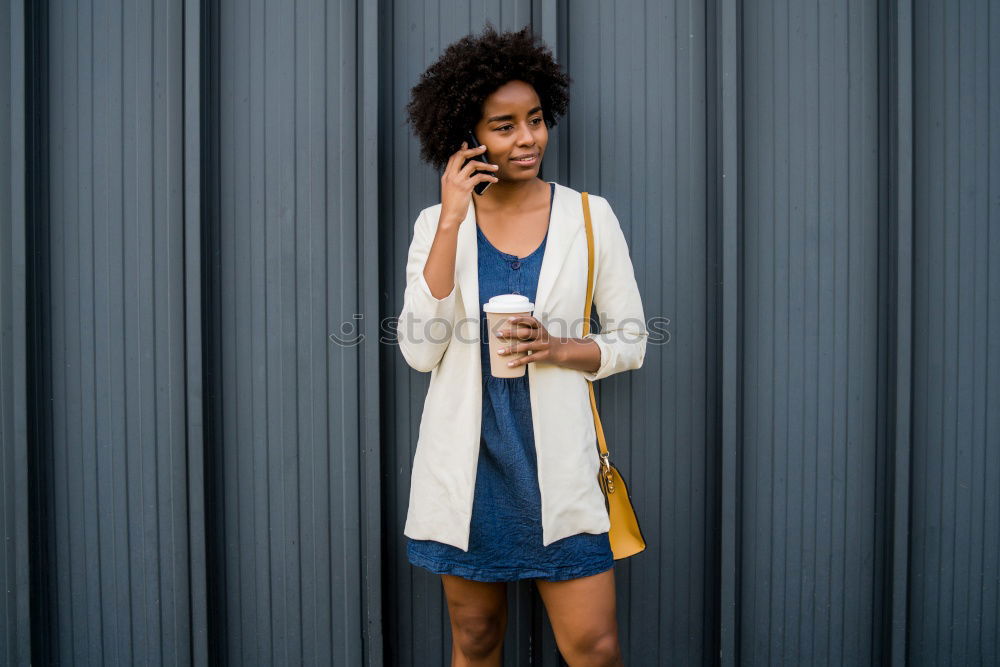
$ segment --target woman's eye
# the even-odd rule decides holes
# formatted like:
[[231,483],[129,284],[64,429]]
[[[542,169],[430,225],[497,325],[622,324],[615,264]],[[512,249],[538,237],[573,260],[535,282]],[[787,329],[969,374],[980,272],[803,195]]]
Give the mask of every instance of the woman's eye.
[[[537,117],[531,120],[532,123],[537,126],[539,123],[543,122],[543,118]],[[507,125],[496,128],[499,131],[505,131],[512,128],[512,125]]]

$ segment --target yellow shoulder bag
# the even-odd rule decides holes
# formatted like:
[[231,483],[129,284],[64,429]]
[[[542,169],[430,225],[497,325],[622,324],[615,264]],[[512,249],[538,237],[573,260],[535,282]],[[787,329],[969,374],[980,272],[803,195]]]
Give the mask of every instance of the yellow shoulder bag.
[[[625,481],[617,469],[611,464],[602,425],[598,413],[593,383],[588,381],[589,394],[596,428],[600,462],[598,481],[604,494],[610,520],[609,537],[614,559],[619,560],[643,551],[646,547]],[[582,198],[588,246],[588,278],[583,327],[583,336],[588,335],[592,307],[594,264],[594,239],[587,192],[582,192]]]

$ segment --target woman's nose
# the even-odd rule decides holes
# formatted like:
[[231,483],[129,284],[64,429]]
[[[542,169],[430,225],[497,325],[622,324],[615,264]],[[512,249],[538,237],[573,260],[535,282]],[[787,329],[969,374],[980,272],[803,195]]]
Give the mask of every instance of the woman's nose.
[[518,134],[518,145],[530,145],[534,143],[534,139],[533,134],[530,128],[526,125],[521,125]]

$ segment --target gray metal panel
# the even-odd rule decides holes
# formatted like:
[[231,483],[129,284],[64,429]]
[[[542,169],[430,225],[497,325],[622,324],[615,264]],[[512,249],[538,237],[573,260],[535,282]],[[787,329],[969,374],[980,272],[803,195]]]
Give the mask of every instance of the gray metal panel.
[[[375,245],[362,247],[376,228],[371,177],[361,182],[358,167],[372,164],[373,124],[367,120],[361,135],[359,93],[371,90],[358,74],[374,77],[371,44],[364,47],[368,60],[358,65],[358,6],[351,2],[268,3],[222,0],[211,24],[216,31],[214,88],[219,101],[209,125],[216,142],[206,151],[213,165],[211,214],[207,218],[211,265],[206,271],[210,390],[209,530],[213,660],[230,664],[377,664],[380,646],[365,651],[363,639],[370,632],[378,640],[378,595],[378,551],[361,540],[378,538],[362,514],[362,493],[377,504],[378,488],[364,489],[360,480],[377,481],[361,452],[378,453],[369,425],[360,420],[373,409],[359,394],[363,374],[378,375],[371,350],[362,358],[357,317],[375,302],[373,273]],[[367,36],[374,36],[370,11],[363,25]]]
[[872,659],[874,604],[880,584],[873,567],[876,489],[889,481],[875,465],[880,444],[877,431],[879,286],[878,6],[874,3],[851,0],[835,4],[745,2],[743,20],[743,225],[744,352],[740,543],[740,661],[750,664],[867,663]]
[[1000,447],[1000,270],[1000,233],[1000,57],[995,46],[1000,35],[1000,15],[995,2],[982,0],[958,3],[918,1],[913,5],[913,434],[908,634],[913,664],[1000,664]]
[[41,116],[46,139],[44,189],[39,189],[35,275],[37,307],[32,346],[38,416],[33,444],[37,494],[33,511],[39,587],[33,591],[37,663],[118,664],[149,661],[183,663],[191,660],[185,364],[182,6],[171,2],[109,2],[57,6],[45,17],[48,68],[32,73],[46,82],[47,114]]
[[0,5],[0,663],[7,665],[27,665],[31,662],[30,643],[29,586],[27,422],[28,418],[27,371],[26,193],[25,78],[26,66],[24,2],[16,1]]

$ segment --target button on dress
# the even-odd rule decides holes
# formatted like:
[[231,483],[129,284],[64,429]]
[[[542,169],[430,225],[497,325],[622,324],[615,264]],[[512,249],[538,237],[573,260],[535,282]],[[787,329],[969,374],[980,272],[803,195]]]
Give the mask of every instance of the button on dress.
[[[523,294],[534,303],[539,273],[548,237],[548,230],[540,246],[528,256],[520,258],[496,249],[477,226],[481,351],[483,375],[482,430],[472,513],[468,551],[431,540],[408,539],[407,552],[409,562],[438,574],[453,574],[467,579],[490,582],[537,578],[549,581],[560,581],[596,574],[612,568],[614,561],[607,532],[599,534],[581,533],[564,538],[544,547],[542,543],[541,509],[527,370],[522,377],[498,378],[491,375],[486,316],[481,306],[499,293]],[[550,183],[550,219],[555,186]]]

